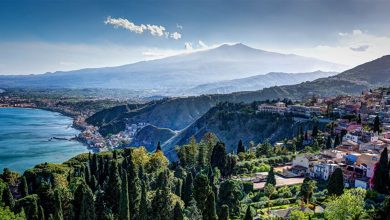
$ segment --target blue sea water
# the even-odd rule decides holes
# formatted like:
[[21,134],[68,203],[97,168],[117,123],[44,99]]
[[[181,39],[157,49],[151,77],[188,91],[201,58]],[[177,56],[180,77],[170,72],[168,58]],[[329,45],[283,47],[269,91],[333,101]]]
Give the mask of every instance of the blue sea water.
[[3,168],[7,167],[22,174],[26,169],[31,168],[40,163],[48,162],[51,163],[61,163],[71,158],[76,155],[84,152],[88,152],[87,147],[77,141],[59,140],[54,139],[50,141],[51,137],[70,138],[79,134],[79,131],[71,127],[72,123],[72,119],[59,113],[37,109],[17,108],[0,108],[0,170],[2,173]]

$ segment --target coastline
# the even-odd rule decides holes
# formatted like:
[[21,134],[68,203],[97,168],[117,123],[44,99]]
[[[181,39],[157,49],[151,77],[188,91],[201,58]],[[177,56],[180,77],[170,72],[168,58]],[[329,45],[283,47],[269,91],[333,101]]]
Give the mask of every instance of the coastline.
[[[81,138],[79,136],[85,129],[81,128],[83,127],[77,126],[75,125],[75,121],[78,116],[78,115],[71,114],[64,112],[66,111],[61,111],[54,109],[50,108],[38,107],[30,107],[32,106],[27,107],[17,106],[18,107],[13,106],[9,106],[5,107],[0,107],[1,108],[11,108],[28,109],[32,109],[43,110],[61,114],[63,116],[64,116],[68,117],[72,119],[72,124],[69,126],[80,132],[75,138],[72,138],[73,141],[76,141],[87,147],[88,150],[94,152],[96,151],[96,149],[87,143]],[[70,141],[72,140],[67,140]]]

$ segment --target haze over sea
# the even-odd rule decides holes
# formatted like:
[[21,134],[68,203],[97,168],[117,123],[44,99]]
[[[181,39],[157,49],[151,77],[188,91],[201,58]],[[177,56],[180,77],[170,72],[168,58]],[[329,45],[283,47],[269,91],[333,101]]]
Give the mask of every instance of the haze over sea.
[[71,138],[78,135],[79,131],[71,127],[72,123],[72,119],[59,113],[37,109],[15,108],[0,108],[0,169],[7,167],[14,171],[22,173],[27,169],[31,168],[40,163],[48,162],[51,163],[61,163],[80,153],[88,152],[87,147],[76,141],[60,140],[54,139],[50,141],[49,139],[53,137],[62,138]]

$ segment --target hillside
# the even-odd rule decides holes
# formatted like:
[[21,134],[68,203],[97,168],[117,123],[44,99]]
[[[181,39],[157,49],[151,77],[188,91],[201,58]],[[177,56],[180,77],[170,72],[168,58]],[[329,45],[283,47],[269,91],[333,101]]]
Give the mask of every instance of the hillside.
[[262,142],[268,139],[271,143],[295,136],[298,132],[301,126],[305,130],[311,130],[313,125],[313,121],[302,119],[297,120],[290,116],[283,116],[275,114],[263,113],[256,113],[255,105],[239,103],[240,104],[230,103],[221,103],[211,109],[200,118],[173,138],[163,144],[163,149],[168,158],[173,159],[177,156],[173,148],[177,145],[181,146],[189,142],[192,135],[199,141],[203,138],[206,133],[211,132],[215,134],[221,141],[225,143],[228,152],[236,150],[237,144],[240,138],[247,146],[251,140],[257,143]]
[[151,125],[147,125],[140,130],[133,139],[129,145],[132,146],[144,146],[147,150],[151,152],[156,150],[156,147],[159,141],[163,143],[167,141],[175,135],[176,133],[169,129],[165,128],[159,128],[155,126]]
[[[171,98],[160,101],[158,103],[154,102],[143,108],[123,112],[104,124],[100,129],[103,135],[119,132],[120,128],[124,128],[124,123],[129,123],[146,122],[161,128],[168,128],[174,130],[181,130],[189,126],[198,119],[210,109],[218,103],[222,102],[245,103],[250,103],[254,101],[259,101],[277,99],[285,99],[299,100],[305,97],[309,97],[315,95],[328,96],[354,94],[358,94],[365,90],[383,85],[383,82],[389,82],[390,78],[390,62],[387,62],[390,56],[386,56],[373,61],[359,66],[332,77],[318,79],[310,82],[306,82],[295,85],[277,86],[263,89],[258,91],[240,92],[228,94],[195,96],[182,98]],[[102,119],[97,115],[92,116],[94,122],[97,126]],[[380,72],[381,80],[376,78],[377,74],[373,74],[372,80],[370,74]],[[380,64],[381,68],[379,70],[375,64]],[[110,114],[110,110],[106,110],[107,114]]]
[[268,73],[264,75],[258,75],[250,77],[218,82],[199,85],[186,91],[185,93],[197,95],[204,94],[224,94],[242,91],[254,91],[273,86],[291,85],[326,77],[332,76],[337,74],[336,72],[332,72],[314,71],[316,72],[300,73],[290,73],[274,72]]
[[156,60],[145,61],[116,67],[94,68],[85,69],[63,72],[58,72],[35,75],[21,76],[0,76],[0,88],[24,87],[45,88],[108,88],[138,90],[142,93],[160,95],[174,95],[180,93],[184,90],[202,84],[215,82],[225,80],[229,80],[261,74],[265,74],[272,71],[277,72],[308,72],[320,69],[325,71],[332,70],[336,71],[345,68],[340,65],[319,60],[295,55],[275,53],[252,48],[242,44],[229,45],[225,44],[216,48],[182,54]]

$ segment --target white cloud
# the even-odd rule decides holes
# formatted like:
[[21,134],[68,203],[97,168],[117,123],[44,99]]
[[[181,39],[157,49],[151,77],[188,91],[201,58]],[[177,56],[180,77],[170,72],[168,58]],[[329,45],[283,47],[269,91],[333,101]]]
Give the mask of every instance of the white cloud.
[[176,32],[172,33],[171,33],[170,37],[173,39],[177,40],[181,38],[182,37],[180,33]]
[[[144,33],[145,31],[149,31],[150,34],[154,36],[162,37],[164,36],[168,38],[169,34],[169,33],[164,26],[159,25],[143,24],[137,25],[130,21],[126,19],[122,18],[115,18],[107,17],[107,18],[104,22],[105,24],[109,24],[115,26],[113,27],[118,28],[120,27],[135,33],[140,34]],[[181,34],[177,32],[174,32],[176,38],[178,39],[181,37]],[[176,39],[174,37],[170,37],[174,39]]]
[[200,40],[198,41],[199,47],[204,48],[208,48],[208,46],[202,41]]
[[349,48],[353,51],[359,52],[363,52],[367,50],[370,46],[371,45],[360,45],[362,46],[355,47],[351,47]]
[[176,28],[181,29],[182,31],[183,27],[183,26],[178,24],[176,24]]
[[193,50],[193,47],[191,42],[185,42],[184,46],[185,50]]

